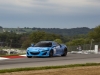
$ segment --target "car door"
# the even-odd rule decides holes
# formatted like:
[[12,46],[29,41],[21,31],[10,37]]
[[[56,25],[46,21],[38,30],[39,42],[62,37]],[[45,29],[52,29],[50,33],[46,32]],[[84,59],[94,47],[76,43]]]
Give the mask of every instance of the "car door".
[[55,42],[54,43],[55,47],[54,50],[54,54],[60,54],[61,53],[61,49],[59,44]]

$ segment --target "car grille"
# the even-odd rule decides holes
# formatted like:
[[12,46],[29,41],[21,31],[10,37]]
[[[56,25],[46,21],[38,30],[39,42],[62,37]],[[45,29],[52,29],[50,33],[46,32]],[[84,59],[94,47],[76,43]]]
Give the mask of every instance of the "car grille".
[[33,55],[37,55],[41,52],[31,52],[29,53]]

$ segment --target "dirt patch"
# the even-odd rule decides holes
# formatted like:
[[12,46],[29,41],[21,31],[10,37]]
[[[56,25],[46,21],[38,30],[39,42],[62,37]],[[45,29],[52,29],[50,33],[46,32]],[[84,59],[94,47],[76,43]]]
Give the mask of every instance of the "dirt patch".
[[92,66],[88,67],[80,67],[66,68],[56,69],[42,70],[38,70],[36,71],[37,70],[33,71],[23,71],[19,72],[5,73],[1,73],[0,75],[100,75],[100,66]]

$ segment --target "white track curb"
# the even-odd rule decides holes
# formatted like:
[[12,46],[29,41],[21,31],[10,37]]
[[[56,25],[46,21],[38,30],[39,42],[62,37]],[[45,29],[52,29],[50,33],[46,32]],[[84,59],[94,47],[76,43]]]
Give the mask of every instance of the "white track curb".
[[0,60],[5,60],[10,58],[0,57]]
[[25,56],[26,58],[26,54],[24,55],[19,55],[21,56]]

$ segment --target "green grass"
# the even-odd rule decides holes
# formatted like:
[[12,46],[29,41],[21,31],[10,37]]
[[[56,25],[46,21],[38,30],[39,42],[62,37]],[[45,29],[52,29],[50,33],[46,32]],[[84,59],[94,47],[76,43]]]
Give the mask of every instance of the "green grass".
[[85,64],[76,64],[66,65],[56,66],[52,66],[38,67],[34,67],[22,68],[18,68],[10,69],[6,69],[0,70],[0,73],[8,73],[12,72],[25,71],[37,70],[41,70],[52,69],[65,68],[77,67],[81,67],[85,66],[83,67],[88,66],[100,66],[100,63],[87,63]]

